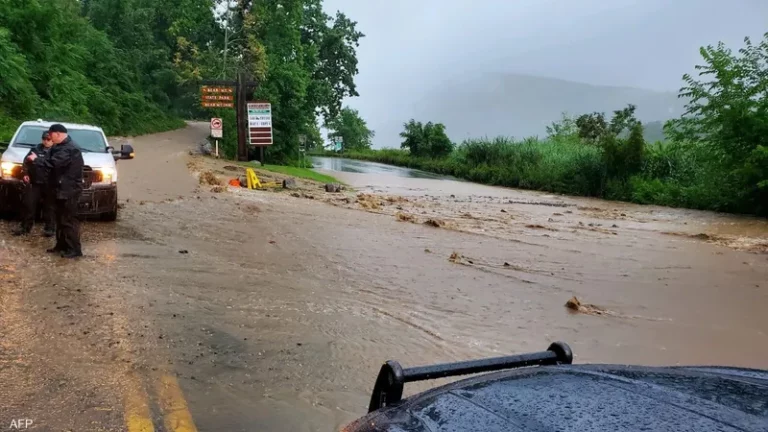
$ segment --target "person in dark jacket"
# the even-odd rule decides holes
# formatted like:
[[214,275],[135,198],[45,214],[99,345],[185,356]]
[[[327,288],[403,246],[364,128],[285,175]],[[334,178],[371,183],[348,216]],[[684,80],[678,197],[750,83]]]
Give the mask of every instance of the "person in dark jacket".
[[42,200],[42,211],[44,223],[44,235],[49,238],[55,234],[55,197],[48,185],[48,170],[45,166],[45,161],[48,157],[53,144],[49,132],[45,131],[42,136],[42,143],[29,151],[28,155],[34,153],[37,157],[33,163],[25,157],[23,169],[25,188],[23,199],[22,218],[21,225],[14,235],[25,235],[30,233],[41,202]]
[[[49,170],[49,178],[56,197],[56,245],[47,252],[57,253],[66,258],[74,258],[82,256],[80,237],[80,223],[77,217],[78,204],[83,188],[83,158],[80,150],[68,135],[67,129],[62,124],[55,124],[49,127],[50,136],[53,141],[54,146],[44,164]],[[38,158],[35,154],[31,154],[27,157],[33,162]]]

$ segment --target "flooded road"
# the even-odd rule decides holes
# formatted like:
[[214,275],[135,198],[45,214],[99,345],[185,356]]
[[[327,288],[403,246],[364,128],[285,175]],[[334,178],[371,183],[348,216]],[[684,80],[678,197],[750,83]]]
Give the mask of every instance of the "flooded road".
[[[0,424],[11,418],[32,418],[39,430],[166,430],[235,431],[274,430],[331,431],[364,414],[380,362],[391,358],[413,365],[540,350],[556,339],[569,342],[578,362],[613,362],[637,364],[720,364],[768,368],[768,255],[763,250],[766,222],[697,212],[562,197],[445,180],[335,171],[337,177],[362,193],[325,194],[318,185],[288,193],[235,190],[215,194],[186,170],[199,162],[187,154],[208,133],[207,124],[192,124],[185,130],[134,139],[137,159],[120,164],[122,213],[117,224],[89,222],[84,226],[85,258],[72,264],[43,253],[48,241],[39,237],[12,239],[9,222],[0,223],[0,390]],[[597,306],[603,314],[574,313],[563,306],[573,296]],[[178,428],[193,422],[195,430]]]
[[376,176],[381,175],[408,178],[443,179],[449,178],[424,171],[371,162],[348,159],[323,157],[312,157],[311,159],[314,167],[321,171],[328,171],[354,173],[365,174]]

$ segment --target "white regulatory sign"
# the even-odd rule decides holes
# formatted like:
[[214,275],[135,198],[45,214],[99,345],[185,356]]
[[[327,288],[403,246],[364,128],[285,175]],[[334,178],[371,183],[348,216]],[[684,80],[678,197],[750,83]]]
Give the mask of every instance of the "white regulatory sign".
[[212,138],[217,138],[219,139],[223,137],[223,122],[221,118],[212,118],[210,122],[210,134]]
[[272,117],[271,104],[267,102],[251,102],[247,104],[247,111],[249,135],[249,141],[251,145],[263,146],[273,144],[272,125]]

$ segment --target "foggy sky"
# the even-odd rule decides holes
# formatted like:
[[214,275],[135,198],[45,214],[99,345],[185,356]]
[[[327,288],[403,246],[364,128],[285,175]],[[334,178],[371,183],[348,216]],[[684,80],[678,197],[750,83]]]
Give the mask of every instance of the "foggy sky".
[[[325,10],[333,15],[339,9],[358,23],[358,29],[366,34],[358,50],[360,73],[356,80],[360,97],[347,100],[349,105],[359,110],[372,128],[393,118],[405,122],[409,105],[420,101],[429,90],[442,90],[440,84],[470,79],[482,80],[489,74],[507,73],[536,75],[600,85],[634,87],[662,91],[678,91],[683,73],[691,72],[700,59],[699,46],[723,41],[734,49],[741,47],[744,36],[751,36],[755,41],[768,31],[768,0],[386,0],[325,0]],[[376,139],[377,146],[395,144]]]

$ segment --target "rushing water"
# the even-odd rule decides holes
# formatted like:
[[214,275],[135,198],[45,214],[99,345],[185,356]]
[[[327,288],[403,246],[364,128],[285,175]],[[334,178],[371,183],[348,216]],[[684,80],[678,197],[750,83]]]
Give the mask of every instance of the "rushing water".
[[341,158],[313,157],[312,160],[314,168],[322,170],[363,174],[385,175],[409,178],[442,179],[447,179],[447,177],[423,171],[378,163]]

